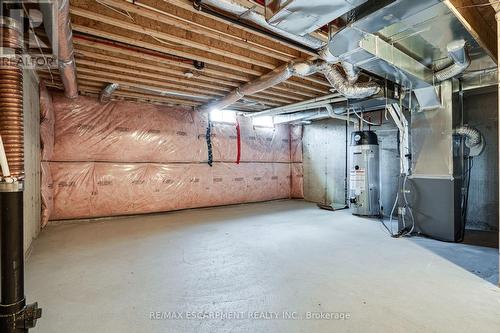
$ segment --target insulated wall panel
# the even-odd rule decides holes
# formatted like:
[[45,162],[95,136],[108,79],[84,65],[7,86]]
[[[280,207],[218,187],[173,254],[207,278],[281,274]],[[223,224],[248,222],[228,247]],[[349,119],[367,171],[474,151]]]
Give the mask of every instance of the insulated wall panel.
[[[207,114],[183,109],[178,109],[149,104],[141,104],[129,102],[113,102],[102,104],[89,97],[80,97],[70,101],[60,94],[54,94],[55,129],[54,136],[55,143],[53,160],[62,161],[103,161],[126,162],[155,162],[159,163],[178,162],[195,162],[207,160],[206,130],[207,126]],[[279,125],[273,128],[252,127],[251,119],[239,116],[241,144],[241,161],[257,162],[286,162],[290,161],[289,126]],[[236,124],[220,123],[213,123],[211,136],[213,147],[214,160],[226,162],[237,161],[237,143]]]
[[271,128],[253,126],[250,118],[238,117],[238,123],[212,123],[209,139],[212,150],[213,164],[209,167],[207,137],[208,115],[197,111],[146,104],[127,102],[99,103],[95,98],[81,97],[68,101],[61,93],[45,94],[42,102],[43,130],[42,142],[46,142],[42,170],[43,225],[49,220],[98,217],[167,211],[181,209],[260,201],[293,197],[302,198],[301,131],[293,139],[295,164],[291,162],[291,152],[292,140],[289,126],[281,125]]
[[246,163],[238,165],[223,163],[215,163],[212,168],[205,164],[161,164],[139,163],[128,164],[122,163],[88,162],[51,162],[50,166],[54,187],[54,207],[51,219],[65,219],[123,215],[167,211],[189,208],[203,207],[287,198],[290,196],[290,166],[286,163]]
[[304,198],[304,187],[303,164],[301,163],[292,163],[291,166],[291,198]]

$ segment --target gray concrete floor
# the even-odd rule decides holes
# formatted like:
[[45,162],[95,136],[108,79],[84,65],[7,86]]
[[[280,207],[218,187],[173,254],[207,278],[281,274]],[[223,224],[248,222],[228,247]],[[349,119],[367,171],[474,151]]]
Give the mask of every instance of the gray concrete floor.
[[[389,237],[378,221],[354,217],[347,211],[328,212],[303,201],[277,201],[265,203],[182,211],[157,215],[119,218],[111,220],[52,225],[42,232],[27,263],[27,301],[38,301],[45,313],[33,332],[63,332],[121,332],[218,332],[385,332],[500,332],[500,290],[489,280],[498,270],[498,250],[467,245],[442,243],[422,238],[394,239]],[[187,312],[204,312],[209,316],[234,315],[239,319],[187,319]],[[305,319],[312,312],[328,316],[332,313],[343,313],[348,319]],[[166,319],[168,312],[179,312],[183,319]],[[151,320],[151,312],[162,312],[155,319]]]

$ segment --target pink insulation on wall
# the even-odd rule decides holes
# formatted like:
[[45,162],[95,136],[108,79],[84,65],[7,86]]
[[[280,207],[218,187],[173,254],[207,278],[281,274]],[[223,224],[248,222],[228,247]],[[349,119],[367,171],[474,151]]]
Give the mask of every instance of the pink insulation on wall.
[[284,163],[247,163],[241,164],[215,163],[212,168],[205,164],[152,164],[148,163],[120,164],[96,162],[83,163],[77,162],[52,162],[51,167],[54,184],[54,208],[51,219],[62,219],[107,216],[166,211],[188,208],[202,207],[285,198],[290,196],[290,166]]
[[250,118],[239,117],[241,163],[236,165],[238,150],[236,124],[212,123],[211,138],[214,165],[209,167],[206,134],[208,122],[207,114],[193,111],[149,104],[126,102],[111,102],[102,104],[93,98],[85,97],[69,100],[59,93],[47,94],[43,93],[42,104],[42,142],[44,147],[42,169],[43,224],[49,220],[97,217],[156,212],[295,197],[302,198],[301,129],[282,125],[273,128],[253,127]]
[[[55,142],[53,160],[60,161],[102,161],[125,162],[198,162],[207,160],[207,147],[205,136],[207,125],[207,115],[199,112],[171,108],[150,104],[142,104],[127,102],[113,102],[101,104],[91,97],[80,97],[70,101],[62,95],[55,94],[53,98],[56,121],[55,126]],[[242,161],[289,162],[289,127],[283,125],[272,128],[253,128],[250,118],[240,117]],[[212,130],[214,161],[236,161],[236,126],[232,124],[214,123]]]

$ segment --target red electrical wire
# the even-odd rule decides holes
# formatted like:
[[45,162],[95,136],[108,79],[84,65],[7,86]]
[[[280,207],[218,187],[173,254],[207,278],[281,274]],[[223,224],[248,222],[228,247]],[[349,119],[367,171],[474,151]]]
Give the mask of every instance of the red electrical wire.
[[237,155],[236,164],[240,164],[241,154],[241,131],[239,122],[237,119],[236,123],[236,127],[237,143]]

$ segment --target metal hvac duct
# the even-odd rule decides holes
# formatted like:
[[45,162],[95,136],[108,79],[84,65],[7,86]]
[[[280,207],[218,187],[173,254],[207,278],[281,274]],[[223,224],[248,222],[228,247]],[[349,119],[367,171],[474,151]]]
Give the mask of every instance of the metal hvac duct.
[[24,248],[23,203],[24,165],[24,134],[23,111],[23,70],[20,65],[21,54],[23,50],[23,42],[21,37],[22,27],[19,23],[7,17],[1,17],[0,22],[0,46],[2,50],[0,58],[0,124],[2,171],[0,182],[0,248],[1,262],[0,266],[1,284],[0,315],[0,332],[5,333],[27,332],[29,328],[34,327],[37,319],[41,317],[41,312],[36,303],[27,305],[24,293]]
[[58,64],[61,80],[63,84],[65,92],[65,96],[69,98],[76,98],[78,95],[78,90],[75,59],[74,54],[72,31],[70,18],[69,5],[69,0],[60,0],[58,20]]
[[265,13],[266,21],[272,26],[293,34],[301,36],[315,31],[352,10],[368,0],[267,0],[265,3]]
[[[465,42],[478,46],[474,39],[450,10],[445,3],[439,0],[396,0],[381,2],[369,2],[358,8],[357,20],[332,36],[329,42],[329,49],[332,56],[336,57],[341,61],[358,67],[366,71],[413,89],[425,88],[434,85],[434,78],[442,79],[450,78],[457,75],[468,66],[470,60],[464,47]],[[439,62],[448,55],[453,59],[454,64],[435,74],[430,67]]]
[[316,50],[321,48],[327,44],[323,41],[309,35],[300,36],[286,31],[278,27],[272,25],[267,22],[264,16],[242,5],[234,0],[199,0],[198,4],[204,4],[231,14],[238,17],[239,19],[251,22],[272,32]]

